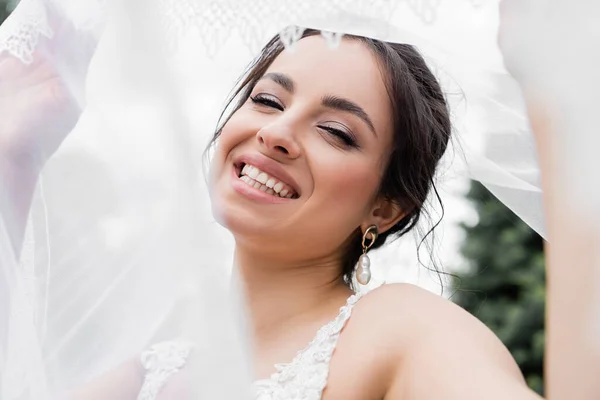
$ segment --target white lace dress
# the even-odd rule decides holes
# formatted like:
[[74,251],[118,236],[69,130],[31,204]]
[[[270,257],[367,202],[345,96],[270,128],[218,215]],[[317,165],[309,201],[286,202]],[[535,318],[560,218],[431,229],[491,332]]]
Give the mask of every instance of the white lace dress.
[[[320,400],[324,389],[326,385],[329,372],[329,365],[341,331],[350,317],[353,308],[362,295],[355,294],[350,296],[336,318],[320,328],[312,341],[303,350],[299,351],[291,363],[275,365],[276,372],[266,379],[254,381],[254,400]],[[181,341],[170,341],[157,344],[142,353],[141,358],[142,365],[146,371],[144,381],[137,400],[155,400],[161,389],[170,377],[184,367],[187,360],[194,347],[192,343]]]

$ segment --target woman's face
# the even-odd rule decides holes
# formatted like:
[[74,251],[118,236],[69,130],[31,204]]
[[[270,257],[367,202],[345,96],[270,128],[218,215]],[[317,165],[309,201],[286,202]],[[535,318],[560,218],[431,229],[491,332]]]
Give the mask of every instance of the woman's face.
[[359,226],[367,226],[376,221],[378,211],[374,211],[375,198],[392,143],[391,110],[383,76],[376,58],[365,45],[355,40],[343,39],[338,49],[331,49],[319,34],[300,40],[294,52],[285,51],[277,57],[252,92],[247,102],[234,114],[223,128],[211,166],[211,196],[214,214],[218,221],[231,231],[239,244],[254,245],[278,258],[298,258],[298,254],[309,259],[327,257],[342,251],[344,243]]

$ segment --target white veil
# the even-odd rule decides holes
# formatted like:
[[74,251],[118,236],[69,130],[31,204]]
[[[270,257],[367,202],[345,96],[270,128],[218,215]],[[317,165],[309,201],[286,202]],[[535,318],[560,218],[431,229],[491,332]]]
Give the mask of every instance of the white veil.
[[[15,209],[3,208],[0,223],[0,395],[3,400],[43,399],[84,383],[136,356],[151,343],[180,336],[200,345],[201,360],[193,385],[199,398],[243,398],[250,375],[240,302],[229,289],[233,239],[213,221],[202,171],[202,153],[215,128],[223,103],[240,74],[269,38],[278,32],[291,47],[299,31],[285,28],[294,25],[320,29],[333,45],[340,36],[331,32],[355,33],[390,41],[415,43],[435,68],[451,103],[460,151],[450,150],[444,178],[469,177],[479,180],[537,232],[544,234],[538,169],[528,122],[518,86],[505,71],[496,43],[497,1],[482,5],[466,0],[450,4],[428,0],[281,1],[179,0],[108,2],[96,0],[23,0],[0,29],[0,57],[10,57],[28,67],[40,56],[56,69],[83,112],[75,127],[40,173],[21,253],[15,255],[10,237]],[[25,88],[28,81],[10,82],[0,75],[0,98],[9,98]]]

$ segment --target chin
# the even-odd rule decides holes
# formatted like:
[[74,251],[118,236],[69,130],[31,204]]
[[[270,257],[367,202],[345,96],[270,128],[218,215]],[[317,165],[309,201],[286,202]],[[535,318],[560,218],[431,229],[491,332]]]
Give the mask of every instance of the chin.
[[216,222],[231,233],[235,238],[244,238],[249,239],[254,237],[263,242],[273,235],[274,233],[273,226],[258,215],[252,213],[246,208],[239,204],[231,203],[220,199],[216,202],[214,198],[211,205],[213,216]]
[[210,196],[212,215],[217,223],[228,230],[233,233],[240,230],[246,231],[243,226],[257,226],[249,221],[248,210],[246,210],[240,205],[235,203],[234,199],[228,198],[228,196],[222,192],[222,188],[215,187],[210,190]]
[[232,218],[229,216],[232,214],[227,205],[225,200],[217,188],[210,187],[209,190],[209,196],[211,204],[211,211],[215,221],[225,228],[229,230],[230,223]]

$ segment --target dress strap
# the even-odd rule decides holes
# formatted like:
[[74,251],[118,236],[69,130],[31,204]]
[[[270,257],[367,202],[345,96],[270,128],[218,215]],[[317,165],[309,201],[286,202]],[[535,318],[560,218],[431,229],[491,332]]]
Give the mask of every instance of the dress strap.
[[[363,294],[353,294],[341,308],[336,318],[322,327],[306,348],[299,352],[291,363],[274,365],[277,371],[268,379],[256,381],[254,385],[255,393],[255,399],[277,399],[292,398],[316,400],[320,399],[327,382],[329,371],[329,365],[340,334],[350,317],[353,308]],[[169,378],[183,368],[194,346],[193,343],[181,340],[176,340],[157,343],[141,354],[140,360],[145,372],[144,382],[136,400],[155,400]]]
[[291,363],[274,365],[277,371],[269,378],[254,382],[255,393],[257,399],[268,399],[291,398],[293,393],[294,398],[316,400],[321,399],[322,393],[326,386],[329,373],[329,365],[342,330],[351,316],[352,309],[361,297],[363,293],[357,293],[349,297],[345,305],[341,307],[337,317],[322,327],[307,347],[299,351]]
[[158,343],[152,346],[141,354],[140,359],[142,366],[145,370],[145,378],[138,396],[136,400],[155,400],[164,385],[170,376],[177,372],[184,366],[193,347],[192,343],[179,340]]

